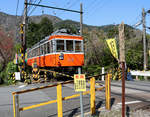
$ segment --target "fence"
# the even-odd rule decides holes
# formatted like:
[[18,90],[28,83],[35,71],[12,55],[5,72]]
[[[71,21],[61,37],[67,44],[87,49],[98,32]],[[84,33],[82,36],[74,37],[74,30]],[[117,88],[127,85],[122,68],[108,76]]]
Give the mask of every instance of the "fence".
[[[64,82],[51,85],[39,87],[40,88],[34,88],[21,91],[14,92],[12,93],[13,97],[13,105],[14,117],[20,117],[20,112],[23,111],[46,105],[54,103],[57,103],[57,109],[58,117],[63,117],[63,113],[62,102],[64,100],[66,100],[78,97],[80,96],[80,93],[65,97],[62,97],[62,85],[64,84],[73,83],[73,81],[66,81],[68,82]],[[55,100],[53,100],[37,104],[25,107],[20,107],[19,102],[19,94],[35,91],[47,88],[51,88],[52,87],[57,87],[57,99]],[[110,110],[110,79],[111,75],[109,74],[107,74],[105,81],[105,86],[99,88],[95,88],[95,77],[90,78],[90,90],[86,91],[82,93],[83,95],[90,94],[90,108],[91,114],[95,114],[95,91],[99,91],[105,88],[106,107],[106,109]]]

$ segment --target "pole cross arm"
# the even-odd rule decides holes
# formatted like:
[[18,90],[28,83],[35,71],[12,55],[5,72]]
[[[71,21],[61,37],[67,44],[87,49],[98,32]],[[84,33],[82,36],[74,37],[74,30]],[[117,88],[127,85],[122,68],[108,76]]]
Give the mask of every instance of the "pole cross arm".
[[74,10],[66,9],[62,8],[54,7],[43,5],[36,4],[30,3],[26,3],[24,4],[36,6],[49,8],[54,9],[66,11],[72,12],[79,13],[83,14],[83,12]]

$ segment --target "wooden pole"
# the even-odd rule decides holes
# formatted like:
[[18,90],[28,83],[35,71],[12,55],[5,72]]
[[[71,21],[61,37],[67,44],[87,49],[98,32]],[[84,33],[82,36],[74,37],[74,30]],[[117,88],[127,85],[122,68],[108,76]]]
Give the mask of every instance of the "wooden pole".
[[122,117],[125,117],[125,46],[124,31],[124,22],[122,22],[119,26],[119,47],[120,59],[120,63],[122,70]]

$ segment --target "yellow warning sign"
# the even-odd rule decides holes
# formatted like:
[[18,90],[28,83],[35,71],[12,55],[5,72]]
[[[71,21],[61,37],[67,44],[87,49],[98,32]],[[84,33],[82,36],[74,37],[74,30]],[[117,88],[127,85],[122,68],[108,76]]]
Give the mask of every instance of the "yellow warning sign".
[[74,88],[76,92],[86,91],[86,85],[85,74],[75,74],[74,77]]
[[114,57],[118,60],[118,53],[117,49],[116,40],[115,38],[109,38],[111,39],[107,39],[106,41],[111,52]]

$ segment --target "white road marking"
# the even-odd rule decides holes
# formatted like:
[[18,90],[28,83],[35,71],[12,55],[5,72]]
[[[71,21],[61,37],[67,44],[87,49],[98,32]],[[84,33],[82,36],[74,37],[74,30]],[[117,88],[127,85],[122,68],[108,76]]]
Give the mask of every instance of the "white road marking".
[[[137,101],[139,100],[135,101],[125,102],[125,104],[130,104],[139,103],[143,101]],[[118,105],[122,105],[122,103],[117,103]]]
[[26,86],[27,85],[22,85],[17,88],[22,88]]

